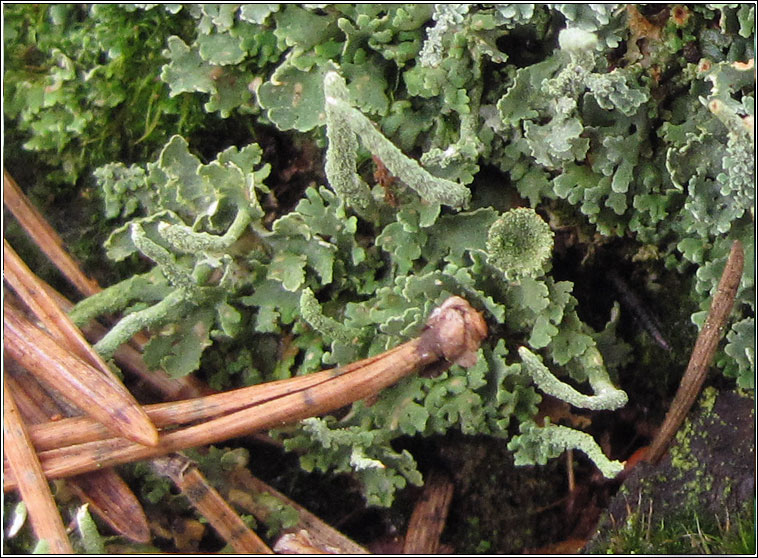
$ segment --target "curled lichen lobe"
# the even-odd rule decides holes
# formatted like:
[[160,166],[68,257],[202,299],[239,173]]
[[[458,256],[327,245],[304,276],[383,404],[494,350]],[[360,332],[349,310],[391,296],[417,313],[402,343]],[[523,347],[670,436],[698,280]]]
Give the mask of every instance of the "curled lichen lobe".
[[432,312],[426,324],[426,328],[422,334],[420,347],[420,351],[430,351],[450,362],[466,367],[472,367],[477,362],[477,352],[481,342],[487,336],[487,326],[481,314],[477,311],[464,299],[458,296],[451,296],[443,304]]

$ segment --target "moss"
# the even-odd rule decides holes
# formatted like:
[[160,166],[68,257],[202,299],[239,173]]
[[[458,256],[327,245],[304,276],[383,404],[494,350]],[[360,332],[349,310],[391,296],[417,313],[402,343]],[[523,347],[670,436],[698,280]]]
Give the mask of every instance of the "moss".
[[610,538],[606,548],[594,551],[619,554],[755,554],[755,522],[753,506],[747,502],[736,516],[720,520],[716,517],[704,517],[695,512],[686,511],[664,520],[656,520],[652,500],[629,515],[623,526]]
[[[614,498],[597,529],[597,535],[584,551],[595,553],[725,553],[739,541],[750,543],[743,527],[752,521],[750,515],[743,515],[747,508],[751,513],[755,503],[754,450],[754,411],[752,399],[742,397],[733,392],[717,392],[713,389],[706,389],[695,411],[682,427],[670,452],[657,467],[645,463],[637,467]],[[742,527],[734,519],[739,516],[744,523]]]

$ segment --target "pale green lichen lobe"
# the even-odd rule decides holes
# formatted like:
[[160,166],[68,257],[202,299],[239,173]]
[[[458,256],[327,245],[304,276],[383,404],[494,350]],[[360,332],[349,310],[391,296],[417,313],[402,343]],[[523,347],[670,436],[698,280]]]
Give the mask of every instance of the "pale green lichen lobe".
[[559,35],[559,45],[561,49],[569,51],[588,51],[594,49],[598,43],[597,37],[592,33],[576,28],[570,28],[562,31]]

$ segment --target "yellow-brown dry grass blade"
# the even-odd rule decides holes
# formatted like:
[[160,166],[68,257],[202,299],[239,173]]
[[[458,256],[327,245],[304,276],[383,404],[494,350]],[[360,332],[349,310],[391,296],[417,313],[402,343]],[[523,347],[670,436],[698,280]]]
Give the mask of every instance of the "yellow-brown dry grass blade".
[[82,273],[77,264],[64,249],[62,240],[23,193],[15,181],[8,172],[4,169],[4,189],[3,193],[4,203],[21,225],[40,248],[72,284],[81,292],[87,296],[97,293],[101,290],[97,283]]
[[[112,469],[105,469],[66,479],[68,487],[90,505],[90,509],[106,522],[118,533],[136,542],[148,543],[150,539],[150,532],[145,513],[135,495],[119,475]],[[5,380],[13,395],[15,401],[23,419],[27,425],[44,423],[65,412],[30,374],[8,366],[5,370]]]
[[185,456],[178,454],[154,459],[151,463],[152,469],[158,473],[171,479],[201,515],[203,515],[217,532],[238,554],[273,554],[272,550],[249,528],[223,498],[208,482],[199,470]]
[[71,554],[73,551],[47,481],[29,440],[17,408],[9,390],[4,381],[3,390],[3,419],[4,451],[11,469],[18,480],[18,488],[22,498],[26,504],[34,531],[38,538],[48,542],[51,553],[62,554]]
[[105,425],[118,435],[123,436],[140,444],[155,445],[158,440],[157,430],[137,402],[124,396],[124,390],[115,389],[102,373],[63,347],[47,333],[32,323],[6,300],[4,301],[5,353],[48,385],[59,392],[86,413]]

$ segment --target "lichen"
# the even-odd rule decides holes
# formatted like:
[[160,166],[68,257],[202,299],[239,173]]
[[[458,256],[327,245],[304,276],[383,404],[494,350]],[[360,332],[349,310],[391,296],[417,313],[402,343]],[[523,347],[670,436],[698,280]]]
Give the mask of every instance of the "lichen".
[[494,222],[489,229],[487,239],[487,251],[490,255],[490,263],[504,273],[507,277],[516,278],[521,276],[535,274],[543,268],[551,255],[553,244],[553,233],[547,224],[532,210],[528,208],[517,208],[506,213]]
[[[691,320],[700,326],[733,239],[741,240],[748,255],[753,252],[754,7],[694,5],[664,21],[647,20],[644,10],[618,5],[289,5],[278,6],[197,5],[60,7],[37,8],[33,19],[10,7],[6,117],[18,124],[19,146],[46,155],[72,181],[84,167],[78,157],[97,150],[94,167],[131,152],[134,158],[102,167],[95,175],[114,229],[105,249],[113,261],[141,260],[154,268],[79,304],[72,314],[81,322],[106,312],[123,315],[98,347],[107,355],[136,331],[146,327],[153,337],[144,354],[148,363],[177,375],[195,372],[215,349],[228,350],[235,365],[212,372],[218,385],[233,385],[242,362],[250,362],[250,348],[286,339],[287,351],[266,351],[247,378],[265,382],[379,353],[415,335],[432,308],[451,294],[463,296],[485,314],[497,333],[481,347],[477,364],[467,373],[455,365],[437,378],[411,378],[386,391],[373,406],[357,404],[342,421],[328,419],[281,434],[311,468],[356,472],[372,502],[388,503],[399,485],[417,479],[416,463],[391,448],[396,437],[449,432],[507,436],[511,427],[521,427],[533,450],[519,454],[524,463],[588,441],[534,424],[542,388],[576,402],[620,406],[622,398],[609,381],[608,367],[640,375],[613,326],[599,334],[581,320],[573,283],[554,276],[551,249],[583,249],[588,256],[629,242],[646,261],[625,261],[652,283],[662,267],[675,278],[683,308],[696,308]],[[745,388],[753,386],[754,266],[748,261],[718,367]],[[310,175],[294,208],[277,201],[281,193],[301,192],[286,180],[299,164],[271,173],[268,135],[281,131],[326,150],[326,182]],[[125,81],[135,21],[152,29],[150,66],[135,93]],[[148,113],[138,127],[130,112],[127,138],[108,132],[131,94]],[[57,42],[44,39],[37,57],[28,30],[51,31],[50,17],[69,25]],[[213,121],[244,130],[239,136],[196,132],[197,116],[207,112]],[[381,166],[386,173],[375,187],[369,175]],[[218,143],[240,145],[216,153]],[[40,57],[39,75],[27,70]]]

